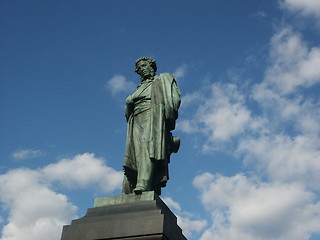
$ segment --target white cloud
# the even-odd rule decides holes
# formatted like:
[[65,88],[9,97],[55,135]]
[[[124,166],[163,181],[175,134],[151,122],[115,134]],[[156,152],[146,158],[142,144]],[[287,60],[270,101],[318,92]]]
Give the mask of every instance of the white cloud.
[[271,41],[270,59],[271,63],[266,72],[265,80],[261,83],[253,86],[252,96],[258,103],[261,108],[266,125],[264,127],[265,131],[253,135],[249,135],[239,140],[238,151],[242,153],[247,166],[252,166],[262,171],[270,180],[275,181],[288,182],[299,181],[312,189],[319,189],[318,183],[320,178],[318,173],[320,169],[320,143],[319,139],[320,127],[319,123],[320,117],[319,101],[311,95],[304,94],[303,90],[311,87],[320,82],[320,48],[307,48],[300,35],[287,28],[285,28],[276,33]]
[[165,197],[161,199],[166,203],[166,205],[170,208],[172,208],[177,211],[181,211],[181,207],[179,203],[174,201],[172,198],[168,197]]
[[203,98],[203,97],[202,93],[199,91],[195,91],[191,93],[189,93],[182,95],[181,104],[181,108],[184,108],[188,106],[193,103],[205,100]]
[[289,182],[299,181],[303,183],[307,186],[313,189],[320,189],[319,183],[320,179],[319,173],[320,169],[320,158],[319,143],[320,139],[309,135],[302,135],[294,137],[290,137],[285,135],[277,134],[278,135],[263,136],[256,138],[251,138],[241,141],[237,150],[244,153],[244,157],[247,164],[250,164],[256,167],[266,174],[272,181]]
[[[242,153],[247,166],[264,173],[253,180],[239,174],[232,177],[227,177],[206,173],[196,178],[193,183],[202,192],[201,199],[203,204],[212,214],[213,222],[211,228],[207,229],[201,239],[298,239],[296,240],[307,239],[314,233],[319,233],[320,229],[317,223],[320,219],[318,214],[320,203],[315,201],[315,195],[319,189],[320,152],[319,125],[320,118],[319,109],[319,102],[311,96],[304,95],[302,90],[313,86],[320,82],[319,62],[319,48],[308,48],[299,34],[294,33],[289,29],[283,29],[274,35],[271,41],[270,59],[271,63],[262,82],[252,87],[252,97],[256,100],[261,111],[261,115],[255,116],[252,112],[246,137],[235,139],[238,146],[238,152]],[[262,182],[263,177],[271,181],[270,183]],[[247,106],[247,102],[243,102],[242,106]]]
[[30,149],[21,149],[23,150],[18,150],[13,153],[12,156],[15,159],[20,160],[34,158],[41,156],[43,154],[40,150]]
[[135,89],[136,85],[132,81],[128,81],[123,75],[119,75],[115,74],[108,82],[107,80],[106,88],[110,90],[112,94],[117,94],[121,92],[126,92],[124,93],[131,92]]
[[310,96],[306,96],[297,93],[288,97],[283,95],[264,82],[253,87],[253,92],[252,97],[258,102],[264,113],[264,121],[268,123],[264,128],[269,131],[278,131],[283,132],[283,130],[289,127],[297,131],[301,134],[316,135],[320,132],[320,126],[318,123],[320,120],[320,110],[318,101]]
[[178,225],[182,228],[184,236],[187,238],[191,238],[193,232],[199,232],[204,229],[207,225],[207,221],[205,220],[191,220],[190,218],[186,217],[182,217],[178,215],[177,218]]
[[76,213],[77,207],[70,203],[65,195],[54,191],[58,187],[53,185],[57,181],[72,186],[74,188],[80,188],[97,185],[105,192],[109,192],[120,187],[121,182],[120,173],[106,166],[102,159],[95,158],[93,154],[84,153],[86,154],[78,155],[71,159],[64,159],[57,163],[49,165],[41,169],[34,170],[26,169],[16,169],[0,175],[0,201],[4,208],[9,214],[6,225],[3,227],[1,240],[23,240],[27,239],[38,240],[42,239],[55,240],[61,237],[62,226],[70,223],[72,219],[77,218]]
[[259,18],[264,18],[268,16],[268,14],[267,13],[262,11],[259,11],[253,16]]
[[262,240],[273,239],[290,239],[299,240],[308,239],[312,233],[318,233],[320,230],[317,224],[320,220],[320,216],[316,213],[320,208],[320,203],[315,202],[314,194],[304,189],[303,185],[298,183],[282,184],[284,183],[264,183],[254,179],[250,179],[240,174],[230,177],[209,174],[208,172],[194,178],[194,184],[201,194],[200,198],[204,206],[212,214],[212,225],[202,235],[201,240],[244,239],[258,239]]
[[[226,144],[231,138],[238,149],[233,154],[244,158],[244,165],[258,174],[249,178],[240,174],[230,177],[204,173],[194,179],[194,185],[201,193],[201,201],[203,205],[212,216],[212,225],[204,231],[201,240],[257,239],[261,240],[274,239],[289,239],[300,240],[309,239],[312,235],[320,232],[319,224],[320,218],[318,212],[320,208],[320,203],[315,199],[319,190],[320,150],[320,128],[319,124],[320,118],[319,102],[316,97],[305,95],[303,90],[312,87],[320,81],[318,48],[308,48],[300,35],[287,28],[277,32],[271,40],[270,59],[270,64],[265,73],[265,77],[261,83],[249,86],[251,94],[247,99],[239,84],[218,83],[211,85],[212,91],[210,95],[206,95],[207,99],[201,99],[197,111],[196,118],[184,119],[182,126],[186,133],[194,133],[195,129],[206,137],[205,147],[211,151],[218,142]],[[255,109],[251,108],[249,104],[250,100],[255,100]],[[270,181],[265,183],[262,179]]]
[[309,87],[317,83],[320,83],[320,68],[318,67],[320,64],[320,48],[314,47],[309,49],[298,33],[294,33],[290,28],[284,28],[272,37],[271,42],[270,59],[272,63],[270,67],[266,71],[266,75],[265,80],[267,84],[269,84],[282,94],[288,94],[296,91],[298,87]]
[[191,238],[192,234],[200,232],[206,225],[207,227],[207,221],[205,220],[192,220],[192,218],[195,218],[190,213],[183,211],[179,203],[173,200],[172,198],[168,197],[164,197],[163,200],[171,209],[173,209],[177,217],[177,222],[178,224],[181,228],[183,232],[184,236],[186,236],[186,238]]
[[[211,226],[204,231],[201,240],[246,239],[252,240],[281,239],[303,240],[320,233],[319,199],[320,165],[320,103],[315,89],[319,87],[320,79],[320,48],[316,46],[309,46],[300,33],[295,32],[290,28],[281,28],[275,33],[270,42],[269,63],[265,70],[265,76],[259,84],[246,85],[246,81],[242,81],[241,72],[232,72],[233,84],[225,83],[208,84],[207,89],[211,89],[211,93],[204,89],[195,91],[186,95],[186,103],[181,110],[186,111],[198,104],[194,117],[183,119],[178,127],[185,132],[190,134],[201,133],[203,139],[203,148],[210,150],[218,149],[222,151],[228,147],[229,140],[236,147],[236,151],[228,151],[243,159],[244,166],[256,174],[249,178],[239,173],[229,177],[204,173],[194,179],[194,184],[201,194],[200,198],[203,205],[211,214],[212,220]],[[310,0],[305,2],[304,6],[311,4]],[[248,94],[243,91],[249,89]]]
[[319,17],[320,17],[320,1],[318,0],[284,0],[282,1],[281,2],[282,6],[286,8],[291,11],[298,11],[300,12],[304,15],[313,15]]
[[[206,97],[208,98],[202,97],[202,98],[194,118],[183,120],[180,125],[181,129],[182,130],[188,133],[193,133],[197,131],[202,131],[208,138],[207,146],[213,145],[217,141],[228,141],[233,137],[243,133],[246,129],[250,127],[251,119],[250,111],[244,106],[244,97],[240,92],[235,84],[224,84],[216,83],[211,85],[211,93]],[[197,93],[189,95],[189,99],[199,98]]]
[[174,71],[173,75],[176,79],[183,78],[185,75],[187,70],[187,66],[188,65],[184,64],[180,66]]
[[62,159],[57,163],[51,164],[43,168],[42,172],[45,174],[49,181],[59,181],[61,184],[70,188],[78,187],[84,188],[94,184],[98,184],[103,191],[107,192],[112,191],[119,188],[119,184],[122,180],[123,176],[122,172],[115,171],[115,170],[105,165],[103,159],[96,158],[94,154],[84,153],[85,154],[78,155],[71,159]]
[[198,127],[198,122],[195,120],[182,120],[177,123],[177,127],[176,128],[186,133],[196,133],[200,131]]
[[66,196],[50,190],[48,186],[40,181],[41,175],[39,172],[25,169],[17,169],[0,176],[0,200],[5,208],[9,210],[9,218],[7,219],[8,223],[3,227],[1,240],[18,240],[31,239],[35,240],[46,239],[50,240],[59,239],[61,235],[62,226],[70,222],[71,219],[76,217],[75,213],[77,209],[74,205],[68,202]]
[[[251,95],[244,93],[243,89],[242,81],[237,81],[237,84],[219,83],[212,84],[206,89],[210,88],[211,92],[208,95],[207,90],[197,90],[186,95],[186,103],[181,110],[186,111],[192,107],[191,104],[197,100],[198,106],[193,118],[183,119],[178,126],[181,130],[187,133],[202,133],[206,138],[203,148],[207,150],[214,150],[218,143],[226,143],[230,140],[234,140],[239,141],[239,137],[246,133],[248,137],[253,134],[262,136],[265,134],[276,134],[285,132],[289,128],[297,132],[296,135],[317,135],[320,130],[320,114],[319,101],[311,96],[302,94],[304,90],[320,83],[320,48],[314,47],[309,49],[300,35],[287,28],[285,28],[275,33],[271,40],[270,57],[270,63],[265,72],[265,77],[261,83],[253,85],[245,85],[250,89]],[[252,100],[257,101],[257,106],[253,109],[247,104]],[[258,107],[261,112],[256,112],[256,107]]]
[[214,109],[212,106],[206,105],[201,111],[207,115],[201,115],[201,120],[204,125],[209,131],[210,135],[209,140],[213,141],[217,140],[226,141],[232,137],[241,133],[244,132],[245,128],[247,124],[250,119],[250,113],[245,107],[240,104],[236,103],[236,104],[225,103],[225,105],[221,105]]

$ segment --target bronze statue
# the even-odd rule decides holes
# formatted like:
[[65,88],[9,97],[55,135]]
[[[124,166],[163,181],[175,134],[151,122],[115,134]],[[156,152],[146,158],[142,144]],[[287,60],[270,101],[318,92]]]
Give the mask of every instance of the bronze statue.
[[123,166],[124,168],[124,177],[122,191],[123,194],[133,193],[140,194],[145,191],[155,191],[159,196],[161,193],[161,187],[165,187],[166,183],[169,178],[168,171],[168,165],[170,161],[170,156],[172,152],[177,152],[180,144],[180,139],[172,136],[171,131],[175,129],[175,122],[178,117],[178,111],[180,104],[180,91],[174,78],[170,73],[164,73],[156,75],[157,66],[155,60],[147,57],[142,57],[137,60],[135,66],[135,72],[140,75],[141,84],[137,88],[137,90],[126,99],[126,106],[125,115],[128,123],[125,154]]

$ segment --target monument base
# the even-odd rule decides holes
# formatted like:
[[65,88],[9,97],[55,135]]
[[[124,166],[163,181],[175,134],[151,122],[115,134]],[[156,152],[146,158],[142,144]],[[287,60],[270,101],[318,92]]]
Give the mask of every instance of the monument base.
[[152,191],[145,192],[140,195],[130,194],[95,199],[94,208],[89,208],[85,216],[77,220],[73,220],[71,225],[64,226],[63,229],[61,240],[112,240],[110,239],[126,240],[186,240],[182,233],[181,229],[177,224],[177,218],[160,198]]

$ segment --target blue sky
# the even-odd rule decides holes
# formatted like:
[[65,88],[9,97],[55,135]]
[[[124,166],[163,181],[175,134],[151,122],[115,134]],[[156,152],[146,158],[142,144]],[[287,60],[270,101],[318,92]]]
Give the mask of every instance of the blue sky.
[[147,56],[157,59],[158,71],[174,73],[182,93],[182,103],[174,135],[181,137],[181,147],[178,153],[173,155],[170,165],[170,179],[161,196],[178,217],[178,221],[189,240],[277,239],[314,240],[320,238],[320,174],[320,101],[319,97],[320,69],[320,2],[316,0],[255,0],[194,1],[98,0],[38,1],[0,0],[0,218],[1,240],[21,240],[60,239],[62,225],[70,224],[71,220],[83,216],[88,208],[92,207],[95,198],[120,194],[126,127],[124,112],[125,99],[139,83],[139,76],[134,73],[134,62],[138,57]]

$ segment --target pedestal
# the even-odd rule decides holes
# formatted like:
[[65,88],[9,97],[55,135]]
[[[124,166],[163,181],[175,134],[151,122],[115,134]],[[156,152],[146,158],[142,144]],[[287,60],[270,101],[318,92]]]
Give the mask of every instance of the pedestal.
[[116,196],[95,199],[94,208],[89,208],[85,216],[77,220],[73,220],[71,225],[64,226],[63,229],[61,240],[109,240],[113,239],[122,240],[186,240],[182,233],[181,229],[177,224],[177,218],[160,198],[153,192],[145,192],[140,195],[131,194]]

